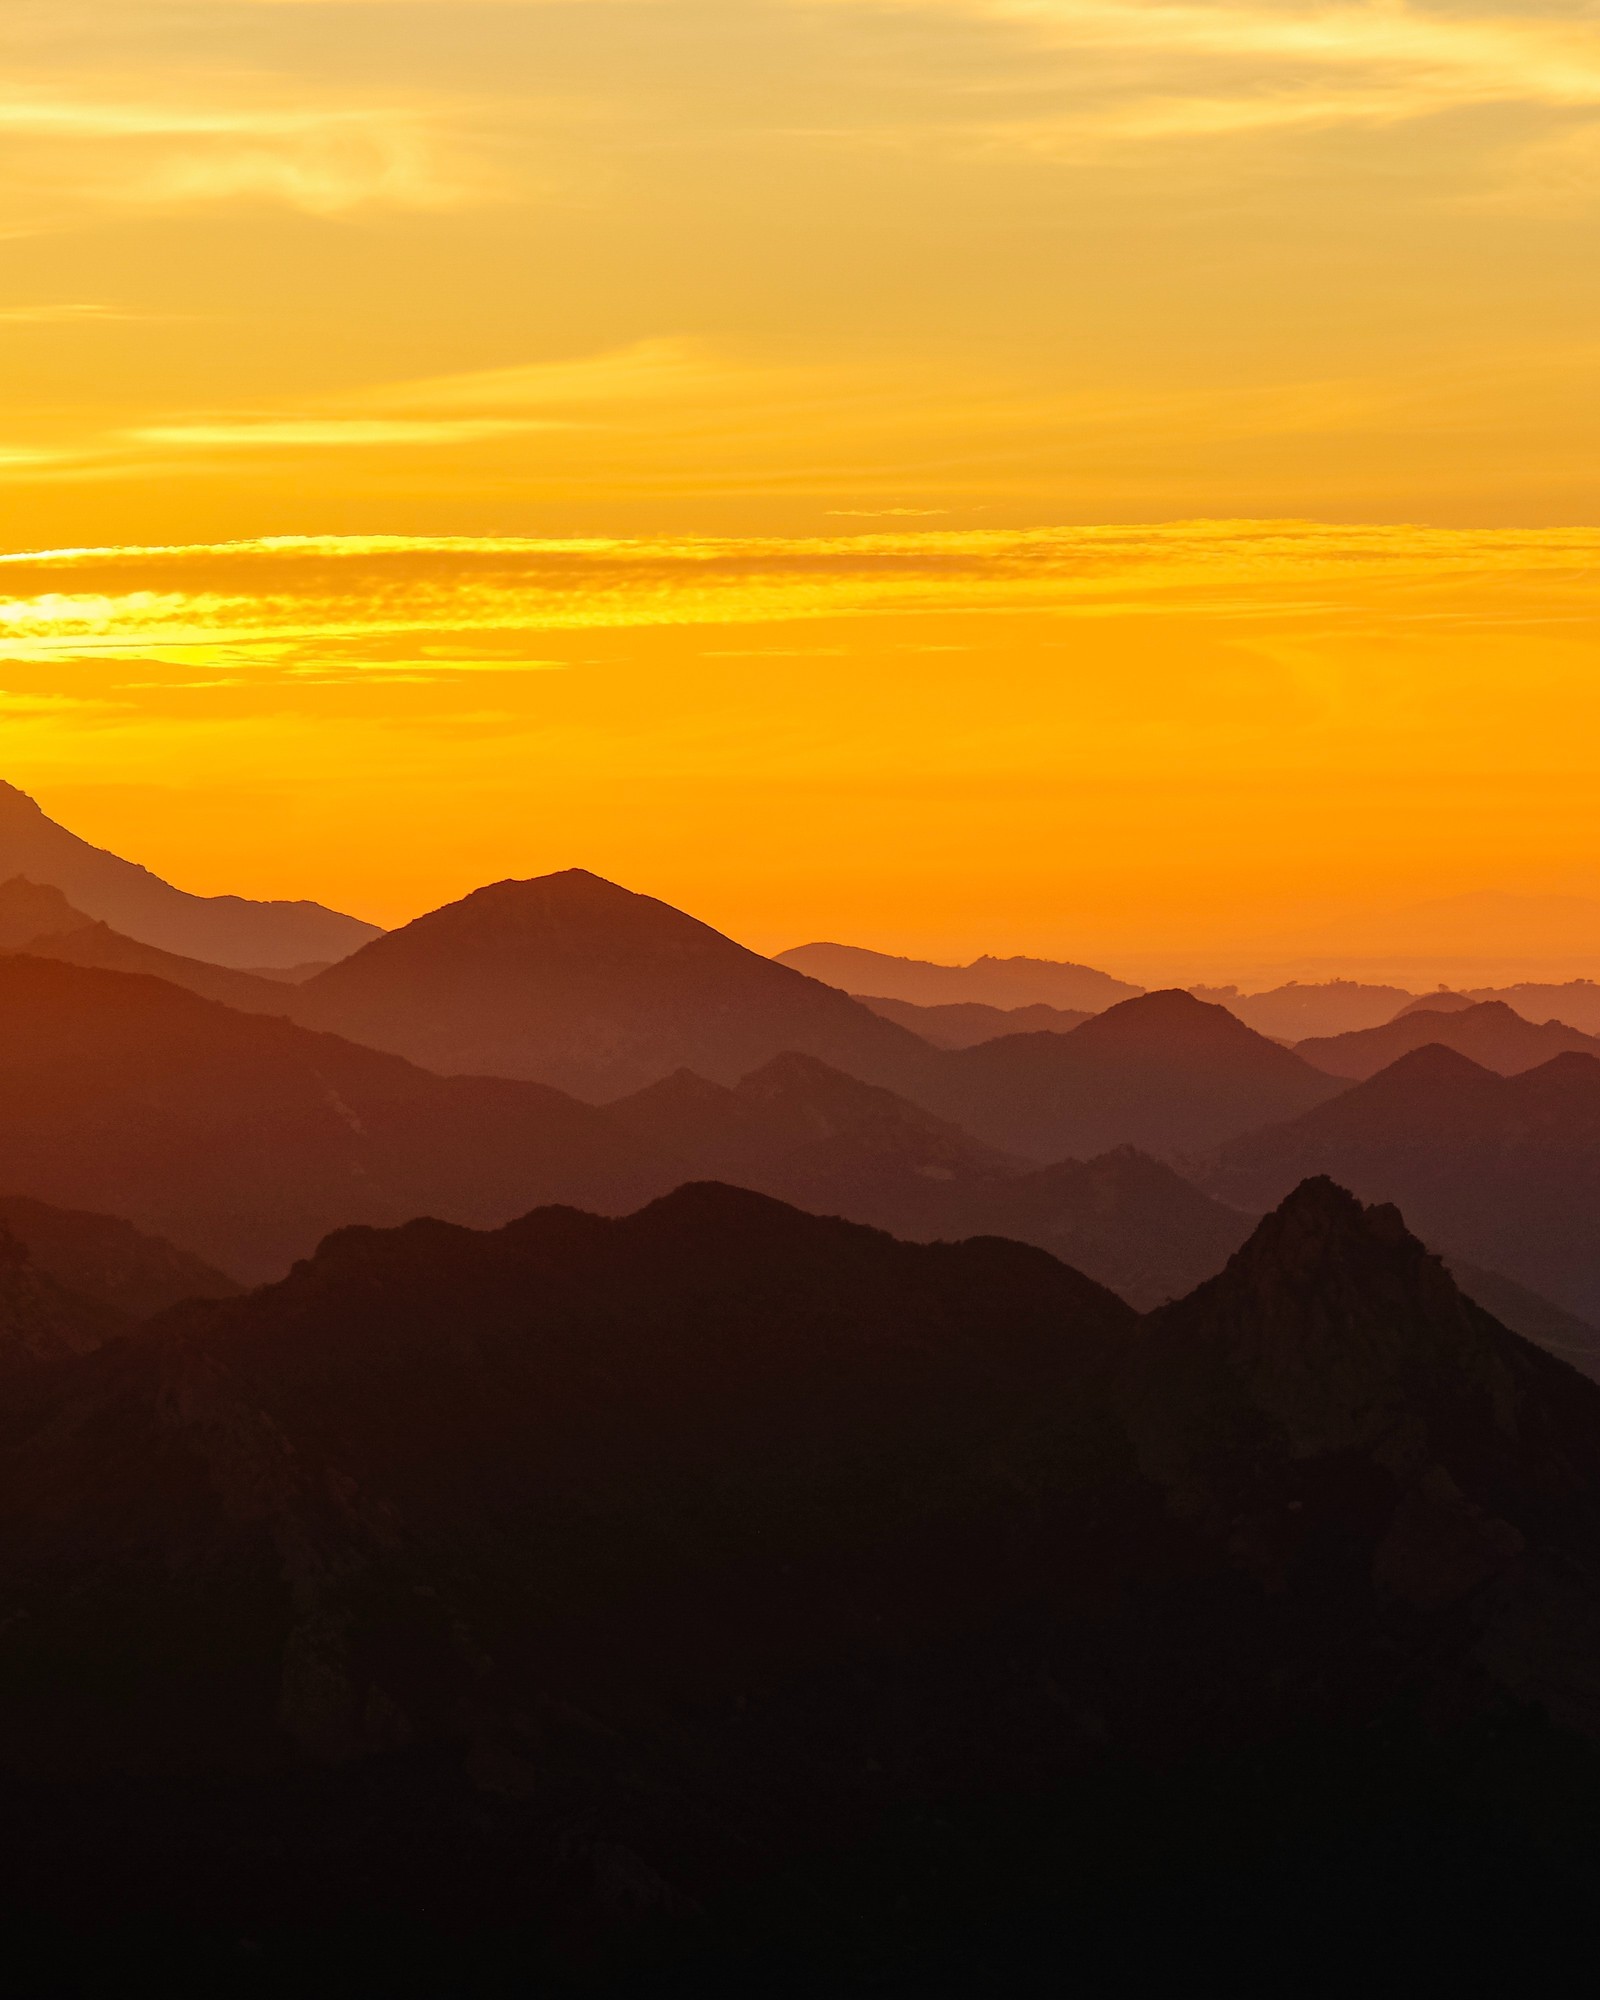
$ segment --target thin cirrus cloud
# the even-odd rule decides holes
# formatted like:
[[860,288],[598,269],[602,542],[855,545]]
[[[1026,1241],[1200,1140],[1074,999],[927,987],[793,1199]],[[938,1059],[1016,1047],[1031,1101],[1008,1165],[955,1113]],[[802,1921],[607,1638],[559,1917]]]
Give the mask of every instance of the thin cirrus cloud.
[[27,172],[14,178],[7,206],[85,200],[120,208],[180,208],[226,201],[259,200],[318,214],[336,214],[367,207],[425,210],[450,208],[484,196],[486,177],[447,136],[448,116],[436,107],[385,104],[314,107],[249,99],[229,103],[229,88],[216,84],[197,89],[197,101],[175,101],[154,93],[63,94],[41,88],[15,89],[0,98],[0,149],[15,149]]
[[[1566,111],[1600,105],[1600,24],[1586,14],[1458,12],[1403,4],[1403,0],[1358,0],[1346,5],[1204,5],[1182,0],[887,0],[873,0],[898,12],[961,18],[1007,31],[1072,61],[1071,73],[1057,78],[1069,102],[1001,123],[1023,136],[1048,130],[1130,140],[1260,131],[1311,124],[1395,121],[1490,105],[1523,105]],[[809,0],[811,5],[857,12],[861,0]]]
[[1592,619],[1600,605],[1600,531],[1345,527],[1303,522],[1192,522],[1145,527],[889,532],[828,537],[519,538],[447,537],[295,537],[191,547],[66,550],[0,558],[0,657],[22,660],[90,652],[230,648],[243,659],[254,646],[269,665],[284,643],[312,638],[340,646],[447,635],[458,657],[500,658],[506,634],[630,627],[741,625],[859,616],[1040,612],[1094,618],[1193,613],[1326,623],[1342,602],[1357,619],[1381,606],[1386,619],[1428,628],[1479,617],[1489,599],[1502,620]]

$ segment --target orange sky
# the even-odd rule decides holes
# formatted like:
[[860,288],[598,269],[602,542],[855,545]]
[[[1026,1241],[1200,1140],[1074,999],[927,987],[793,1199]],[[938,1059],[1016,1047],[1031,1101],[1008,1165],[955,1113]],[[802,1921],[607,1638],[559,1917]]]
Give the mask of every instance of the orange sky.
[[73,825],[197,889],[312,895],[392,922],[490,877],[580,862],[680,902],[765,948],[823,935],[942,955],[1017,949],[1096,958],[1148,978],[1326,968],[1600,970],[1595,688],[1600,401],[1595,392],[1600,25],[1586,7],[1053,0],[10,0],[0,14],[0,549],[0,769]]

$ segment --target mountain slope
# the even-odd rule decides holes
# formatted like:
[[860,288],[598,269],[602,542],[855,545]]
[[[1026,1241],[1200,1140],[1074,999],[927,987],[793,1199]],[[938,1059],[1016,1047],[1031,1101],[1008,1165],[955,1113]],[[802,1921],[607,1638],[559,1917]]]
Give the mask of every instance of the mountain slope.
[[951,966],[897,957],[858,947],[816,942],[780,953],[777,961],[844,991],[923,1005],[971,1002],[1007,1009],[1036,1004],[1092,1013],[1142,992],[1141,988],[1080,965],[1021,957],[1005,959],[985,956],[966,966]]
[[123,936],[104,923],[87,922],[63,933],[37,936],[21,948],[31,957],[55,959],[68,964],[155,977],[239,1011],[286,1016],[290,1013],[292,988],[273,978],[180,956]]
[[538,1080],[597,1101],[626,1094],[685,1067],[727,1083],[785,1050],[812,1055],[871,1082],[904,1080],[930,1055],[925,1043],[840,993],[762,957],[667,905],[574,870],[530,881],[497,883],[390,934],[292,991],[296,1019],[401,1054],[440,1072],[490,1074]]
[[339,1234],[284,1284],[222,1306],[191,1307],[104,1353],[61,1364],[27,1409],[0,1418],[0,1781],[19,1808],[0,1821],[0,1905],[9,1917],[110,1911],[262,1942],[281,1991],[280,1938],[302,1942],[293,1970],[424,1990],[613,1990],[606,1974],[632,1964],[635,1991],[948,1993],[1058,1990],[1064,1965],[1106,1983],[1193,1966],[1197,1942],[1267,1976],[1307,1951],[1341,1991],[1386,1949],[1437,1968],[1522,1973],[1588,1933],[1600,1790],[1600,1393],[1468,1303],[1394,1215],[1312,1182],[1264,1221],[1221,1276],[1146,1322],[1041,1253],[1001,1243],[912,1247],[723,1188],[692,1187],[622,1222],[548,1210],[487,1237],[433,1223]]
[[1600,1060],[1570,1053],[1517,1076],[1501,1077],[1436,1044],[1419,1050],[1298,1119],[1237,1139],[1221,1148],[1206,1184],[1221,1200],[1266,1207],[1307,1174],[1329,1173],[1367,1199],[1399,1202],[1420,1233],[1439,1250],[1494,1269],[1591,1323],[1600,1315],[1600,1240],[1593,1223],[1600,1210]]
[[466,1222],[497,1223],[539,1199],[560,1196],[606,1208],[630,1204],[670,1183],[602,1114],[542,1086],[491,1079],[437,1077],[395,1058],[273,1019],[234,1012],[158,980],[14,955],[0,960],[0,1188],[55,1204],[119,1215],[250,1281],[277,1275],[330,1230],[353,1221],[396,1222],[428,1211]]
[[1090,1156],[1124,1144],[1161,1155],[1197,1152],[1263,1123],[1291,1115],[1333,1094],[1340,1087],[1295,1055],[1249,1030],[1225,1009],[1176,991],[1144,995],[1109,1009],[1069,1034],[1013,1036],[944,1055],[936,1073],[908,1093],[990,1144],[1040,1160]]
[[0,1195],[0,1225],[22,1246],[35,1269],[79,1298],[89,1300],[132,1321],[147,1319],[188,1299],[222,1299],[236,1295],[243,1288],[230,1276],[163,1239],[143,1233],[119,1217],[57,1207],[22,1196]]
[[376,927],[309,902],[255,902],[235,897],[198,897],[177,889],[145,869],[89,844],[48,818],[34,800],[12,786],[0,782],[0,880],[19,875],[61,891],[76,909],[139,941],[179,955],[227,966],[284,965],[342,957],[379,934]]
[[1508,1076],[1532,1068],[1570,1050],[1600,1056],[1600,1040],[1552,1019],[1536,1026],[1501,1001],[1492,1001],[1444,1011],[1413,1008],[1380,1026],[1358,1032],[1298,1042],[1294,1053],[1329,1075],[1357,1080],[1366,1079],[1413,1050],[1433,1043],[1453,1049],[1483,1067]]
[[93,921],[73,907],[59,889],[34,883],[20,875],[0,884],[0,950],[21,949],[40,936],[61,936],[89,925]]

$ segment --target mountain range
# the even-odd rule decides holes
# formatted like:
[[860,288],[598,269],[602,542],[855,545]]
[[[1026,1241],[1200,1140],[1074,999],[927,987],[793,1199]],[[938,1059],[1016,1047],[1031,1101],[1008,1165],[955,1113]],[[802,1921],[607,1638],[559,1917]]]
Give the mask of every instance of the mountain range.
[[330,1230],[354,1221],[398,1222],[424,1212],[478,1225],[500,1224],[538,1200],[557,1197],[607,1209],[628,1206],[663,1188],[663,1172],[598,1111],[541,1085],[504,1079],[438,1076],[395,1057],[276,1019],[240,1013],[156,979],[12,954],[0,959],[0,1187],[55,1204],[118,1215],[245,1280],[276,1277]]
[[380,933],[377,927],[310,902],[255,902],[233,896],[201,897],[179,890],[144,868],[91,845],[47,817],[34,800],[10,784],[0,783],[0,883],[18,877],[60,890],[72,907],[136,940],[179,955],[233,967],[285,967],[340,958]]
[[1005,1010],[1040,1004],[1067,1011],[1097,1012],[1144,990],[1086,966],[1021,957],[1001,959],[987,955],[965,966],[950,966],[888,955],[858,947],[819,942],[780,952],[778,961],[822,982],[858,995],[928,1006],[972,1002]]
[[492,1975],[529,1991],[1049,1991],[1069,1956],[1092,1983],[1164,1977],[1226,1950],[1231,1982],[1281,1971],[1281,1936],[1316,1937],[1332,1988],[1367,1975],[1382,1949],[1462,1977],[1535,1976],[1585,1934],[1600,1820],[1600,1392],[1469,1304],[1396,1215],[1313,1180],[1261,1224],[1219,1277],[1147,1319],[1040,1251],[998,1241],[916,1247],[721,1186],[692,1186],[622,1221],[546,1209],[489,1236],[435,1222],[340,1232],[283,1283],[238,1301],[184,1306],[126,1341],[42,1367],[0,1415],[0,1898],[14,1967],[31,1941],[60,1973],[102,1933],[114,1965],[136,1935],[255,1955],[264,1991],[316,1974],[348,1989],[461,1990]]
[[1089,1012],[1058,1008],[1039,1003],[1008,1009],[977,1002],[962,1002],[928,1005],[868,996],[857,996],[868,1009],[904,1026],[936,1047],[965,1048],[1006,1035],[1041,1032],[1067,1033],[1092,1017]]
[[1385,1025],[1334,1037],[1309,1039],[1296,1044],[1296,1053],[1315,1067],[1335,1076],[1364,1081],[1414,1049],[1435,1044],[1458,1051],[1482,1067],[1508,1075],[1531,1069],[1561,1053],[1578,1052],[1600,1057],[1600,1040],[1553,1019],[1538,1025],[1525,1019],[1502,1001],[1489,1001],[1442,1009],[1413,1006]]

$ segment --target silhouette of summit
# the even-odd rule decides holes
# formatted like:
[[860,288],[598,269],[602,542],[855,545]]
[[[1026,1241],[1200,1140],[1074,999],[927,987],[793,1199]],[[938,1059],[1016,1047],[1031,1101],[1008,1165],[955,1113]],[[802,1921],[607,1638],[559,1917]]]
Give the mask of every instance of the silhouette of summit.
[[287,966],[339,958],[378,934],[377,927],[310,902],[257,902],[233,896],[199,897],[174,887],[144,868],[91,845],[47,817],[31,796],[0,781],[0,882],[16,876],[60,890],[75,909],[138,941],[186,957],[232,967]]
[[1397,1202],[1428,1241],[1446,1255],[1497,1271],[1592,1323],[1600,1316],[1600,1238],[1593,1221],[1600,1208],[1600,1059],[1570,1052],[1514,1076],[1499,1075],[1436,1043],[1415,1051],[1297,1119],[1234,1140],[1220,1148],[1206,1184],[1223,1200],[1266,1207],[1307,1174],[1329,1173],[1368,1200]]
[[[1522,1901],[1582,1937],[1600,1848],[1600,1393],[1468,1302],[1395,1214],[1319,1180],[1297,1190],[1210,1283],[1145,1320],[1046,1254],[1008,1242],[914,1246],[727,1187],[693,1185],[623,1220],[545,1209],[488,1236],[435,1222],[339,1232],[282,1283],[235,1302],[187,1306],[105,1351],[44,1364],[0,1416],[0,1785],[0,1915],[78,1938],[85,1915],[172,1928],[200,1909],[212,1936],[298,1940],[323,1972],[458,1991],[486,1937],[550,1991],[597,1991],[643,1942],[635,1991],[849,1992],[980,1992],[999,1937],[1009,1966],[1143,1968],[1166,1947],[1191,1964],[1196,1934],[1271,1959],[1288,1925],[1358,1971],[1399,1921],[1480,1951]],[[1507,1931],[1522,1969],[1545,1929]]]
[[931,1053],[920,1039],[835,990],[759,955],[665,903],[576,869],[531,880],[495,883],[385,936],[294,991],[295,1016],[446,1073],[493,1074],[541,1081],[597,1101],[627,1094],[685,1067],[728,1084],[785,1050],[809,1054],[871,1082],[906,1078]]

